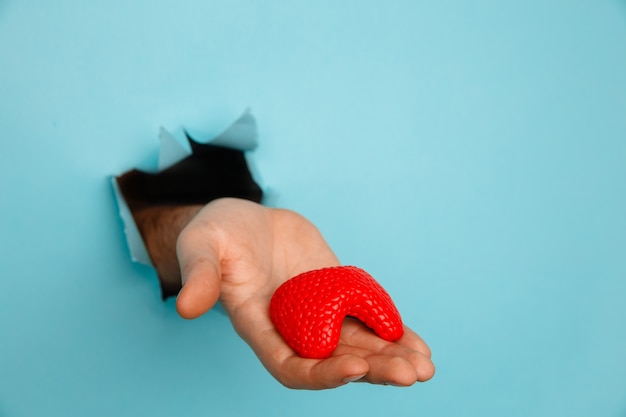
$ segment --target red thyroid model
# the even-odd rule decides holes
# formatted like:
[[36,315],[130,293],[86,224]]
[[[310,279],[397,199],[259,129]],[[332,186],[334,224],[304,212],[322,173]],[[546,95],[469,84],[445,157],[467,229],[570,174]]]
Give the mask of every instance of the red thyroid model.
[[343,321],[346,316],[357,318],[370,328],[380,337],[389,341],[395,341],[403,335],[403,327],[400,315],[389,295],[375,279],[362,269],[351,266],[339,266],[305,272],[290,279],[281,285],[274,294],[270,303],[270,318],[286,342],[300,357],[321,359],[329,357],[338,345]]

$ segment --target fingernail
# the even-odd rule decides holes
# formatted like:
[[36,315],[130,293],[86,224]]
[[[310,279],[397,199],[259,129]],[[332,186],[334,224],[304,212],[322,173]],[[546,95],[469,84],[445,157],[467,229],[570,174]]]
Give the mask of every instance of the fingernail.
[[361,374],[359,375],[347,377],[342,380],[343,383],[347,383],[354,382],[364,377],[367,374]]

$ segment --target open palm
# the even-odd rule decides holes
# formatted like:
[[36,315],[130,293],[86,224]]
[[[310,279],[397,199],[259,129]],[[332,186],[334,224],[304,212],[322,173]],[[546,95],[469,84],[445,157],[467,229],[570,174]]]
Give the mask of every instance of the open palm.
[[305,389],[319,389],[332,388],[354,381],[405,386],[430,379],[434,373],[434,367],[430,359],[430,350],[418,335],[405,326],[405,336],[393,343],[378,338],[372,331],[356,320],[348,318],[343,323],[339,345],[331,357],[323,360],[301,358],[286,344],[269,318],[269,302],[276,288],[293,276],[309,270],[339,265],[339,261],[314,225],[300,215],[288,210],[268,208],[252,202],[238,199],[219,199],[205,206],[187,225],[178,237],[177,253],[182,275],[183,287],[177,299],[177,310],[182,317],[195,318],[209,310],[219,298],[227,312],[236,331],[251,347],[268,371],[286,387]]

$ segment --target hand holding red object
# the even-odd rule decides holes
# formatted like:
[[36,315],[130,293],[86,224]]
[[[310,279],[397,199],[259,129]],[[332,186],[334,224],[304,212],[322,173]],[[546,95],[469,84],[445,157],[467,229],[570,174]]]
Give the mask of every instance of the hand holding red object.
[[389,295],[377,281],[365,271],[353,266],[337,266],[304,272],[288,280],[277,289],[270,303],[270,316],[274,324],[287,343],[302,357],[320,359],[329,357],[338,346],[342,324],[345,317],[350,316],[358,319],[369,327],[382,339],[392,342],[398,340],[404,333],[400,315]]
[[428,346],[415,332],[403,325],[404,335],[392,343],[379,337],[358,320],[347,317],[341,325],[339,345],[327,359],[309,359],[298,356],[280,335],[270,317],[270,301],[277,288],[291,277],[310,270],[339,265],[339,261],[314,225],[304,217],[292,211],[265,207],[249,201],[229,198],[216,200],[205,206],[161,208],[146,213],[144,233],[149,244],[148,249],[163,278],[182,281],[183,287],[177,298],[177,309],[182,317],[190,319],[204,314],[219,299],[238,334],[252,349],[269,372],[286,387],[302,389],[321,389],[332,388],[357,380],[371,383],[407,386],[431,378],[435,371]]

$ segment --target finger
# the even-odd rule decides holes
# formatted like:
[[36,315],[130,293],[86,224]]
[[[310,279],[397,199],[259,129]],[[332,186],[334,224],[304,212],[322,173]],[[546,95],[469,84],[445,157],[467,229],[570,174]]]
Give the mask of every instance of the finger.
[[348,354],[337,356],[322,360],[301,358],[289,347],[274,326],[265,311],[266,303],[260,298],[251,300],[231,312],[231,319],[236,331],[251,347],[263,364],[274,377],[285,386],[296,389],[320,389],[333,388],[361,378],[368,372],[369,366],[366,360],[356,355]]
[[278,333],[274,329],[265,331],[262,345],[252,342],[250,344],[262,363],[277,380],[288,388],[297,389],[307,389],[316,390],[334,388],[362,378],[369,372],[369,363],[361,357],[349,353],[335,356],[325,359],[309,359],[300,357],[290,348],[286,344]]
[[293,354],[281,363],[279,380],[288,387],[302,389],[325,389],[334,388],[363,378],[369,373],[369,365],[366,360],[356,355],[346,354],[331,357],[327,359],[318,360],[301,358]]
[[389,343],[388,346],[381,351],[380,355],[392,358],[394,357],[403,359],[412,366],[415,373],[416,380],[422,382],[429,380],[434,376],[435,371],[435,367],[431,359],[420,352],[416,351],[395,343]]
[[177,243],[177,252],[181,269],[183,287],[177,298],[176,307],[179,314],[184,318],[191,319],[199,317],[213,307],[219,298],[221,285],[221,274],[217,252],[210,242],[205,237],[183,231],[180,236]]
[[[359,347],[340,344],[333,354],[342,355],[349,354],[364,358],[368,363],[369,373],[360,381],[384,384],[391,384],[403,386],[408,386],[418,381],[423,382],[428,380],[433,377],[435,370],[432,361],[424,356],[420,353],[399,345],[390,342],[387,347],[380,353],[375,353]],[[407,365],[412,367],[413,371],[403,368]],[[404,361],[396,363],[400,358]]]
[[[348,345],[360,346],[368,349],[374,352],[380,352],[387,347],[389,343],[375,334],[372,330],[368,328],[361,322],[348,316],[344,321],[342,329],[341,339]],[[404,326],[404,335],[394,343],[420,353],[425,357],[431,358],[431,351],[424,341],[413,331],[408,326]]]
[[[395,352],[391,351],[383,353],[375,353],[359,347],[344,345],[342,344],[336,349],[335,354],[345,355],[349,354],[364,358],[368,362],[369,372],[356,382],[367,382],[375,384],[403,386],[408,386],[413,384],[420,379],[411,360],[411,355],[418,355],[420,354],[403,347],[395,346],[398,350]],[[391,343],[389,347],[394,347]]]
[[[413,368],[415,380],[411,382],[428,380],[434,376],[435,370],[434,364],[430,359],[430,351],[421,338],[406,326],[404,336],[396,342],[389,342],[380,338],[372,331],[355,319],[348,318],[344,322],[341,339],[343,344],[365,350],[373,354],[372,358],[378,356],[382,358],[386,357],[390,359],[398,358],[409,364]],[[369,355],[367,358],[372,372],[376,373],[376,366],[380,363],[380,359],[376,359],[371,363]],[[405,386],[410,376],[409,373],[402,373],[398,382]],[[381,377],[374,376],[373,380],[379,381],[390,377],[383,373]],[[352,353],[359,354],[353,350]]]
[[431,358],[431,350],[421,337],[411,329],[408,326],[404,325],[404,333],[402,337],[396,342],[399,344],[405,346],[411,349],[419,352],[427,358]]
[[362,379],[373,384],[391,385],[398,386],[409,386],[418,381],[418,375],[415,369],[411,363],[402,357],[375,354],[369,356],[367,359],[369,367],[369,373]]

